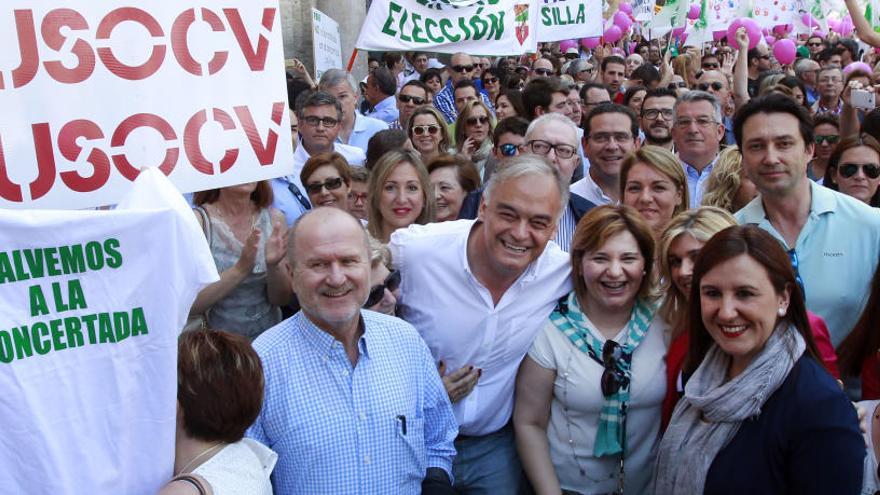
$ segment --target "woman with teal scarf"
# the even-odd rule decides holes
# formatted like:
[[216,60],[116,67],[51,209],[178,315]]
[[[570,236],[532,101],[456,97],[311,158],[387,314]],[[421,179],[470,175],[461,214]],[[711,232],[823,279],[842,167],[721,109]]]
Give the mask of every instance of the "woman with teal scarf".
[[652,231],[632,207],[608,205],[592,209],[578,224],[571,245],[573,292],[561,299],[524,360],[517,379],[514,421],[518,451],[525,471],[537,494],[639,494],[647,492],[658,441],[660,411],[665,392],[664,331],[661,318],[654,318],[658,303],[653,296],[652,277],[654,246]]

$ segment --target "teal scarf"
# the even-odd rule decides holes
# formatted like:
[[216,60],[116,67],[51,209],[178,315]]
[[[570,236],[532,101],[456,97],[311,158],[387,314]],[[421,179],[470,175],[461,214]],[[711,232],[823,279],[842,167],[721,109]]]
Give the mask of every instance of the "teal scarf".
[[[630,317],[625,344],[621,345],[620,357],[614,360],[615,373],[619,378],[620,386],[616,393],[606,396],[599,420],[599,426],[593,452],[596,457],[619,454],[624,456],[626,449],[625,424],[627,407],[630,396],[632,354],[643,339],[654,317],[658,305],[637,298]],[[561,300],[550,316],[551,322],[578,348],[604,367],[602,355],[603,347],[602,341],[596,336],[601,334],[588,326],[587,320],[579,306],[574,291]]]

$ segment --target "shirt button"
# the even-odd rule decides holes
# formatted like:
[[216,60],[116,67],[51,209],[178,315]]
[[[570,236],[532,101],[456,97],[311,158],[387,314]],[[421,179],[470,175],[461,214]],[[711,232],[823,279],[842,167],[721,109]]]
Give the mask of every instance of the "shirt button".
[[370,462],[370,457],[369,455],[365,455],[363,459],[365,464],[369,464]]
[[360,413],[359,414],[359,419],[362,421],[366,421],[366,415],[362,412]]
[[349,375],[349,371],[347,370],[343,370],[343,376],[347,376]]

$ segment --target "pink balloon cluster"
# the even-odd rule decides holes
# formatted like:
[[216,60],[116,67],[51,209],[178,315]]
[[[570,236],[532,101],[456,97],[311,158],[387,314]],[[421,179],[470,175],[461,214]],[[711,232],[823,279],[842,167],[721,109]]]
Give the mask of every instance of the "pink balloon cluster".
[[590,38],[582,38],[580,41],[581,46],[586,49],[594,49],[600,45],[600,37],[592,37]]
[[727,34],[728,44],[735,45],[736,41],[736,31],[741,27],[745,28],[747,34],[749,39],[749,49],[755,48],[758,44],[762,37],[762,32],[760,27],[757,22],[750,18],[736,18],[728,28],[726,34]]

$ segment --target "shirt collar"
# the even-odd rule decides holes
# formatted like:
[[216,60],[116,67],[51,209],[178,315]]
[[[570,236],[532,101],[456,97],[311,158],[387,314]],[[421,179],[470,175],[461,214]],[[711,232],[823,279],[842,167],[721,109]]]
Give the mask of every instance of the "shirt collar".
[[[297,325],[305,341],[310,345],[321,355],[327,355],[336,347],[342,347],[342,343],[330,334],[319,328],[301,311],[296,315],[297,321]],[[365,323],[363,315],[361,313],[359,325],[365,330],[358,340],[359,355],[369,357],[367,350],[368,349],[367,342],[370,338],[371,333],[368,326]]]
[[603,191],[601,187],[594,181],[591,175],[588,172],[585,176],[586,186],[598,197],[610,204],[616,204],[617,202],[615,201]]
[[684,167],[686,174],[690,175],[691,170],[698,176],[710,173],[716,162],[718,158],[719,154],[717,152],[712,161],[704,168],[702,172],[699,171],[694,167],[682,159],[679,159]]
[[395,96],[388,96],[388,97],[379,102],[374,108],[374,111],[378,112],[379,110],[383,110],[391,107],[395,105]]
[[[811,196],[810,215],[821,215],[827,213],[833,213],[836,208],[837,199],[834,192],[827,188],[818,184],[808,178]],[[757,224],[766,218],[766,212],[763,206],[762,197],[759,195],[741,209],[742,212],[741,217],[744,223],[752,223]]]

